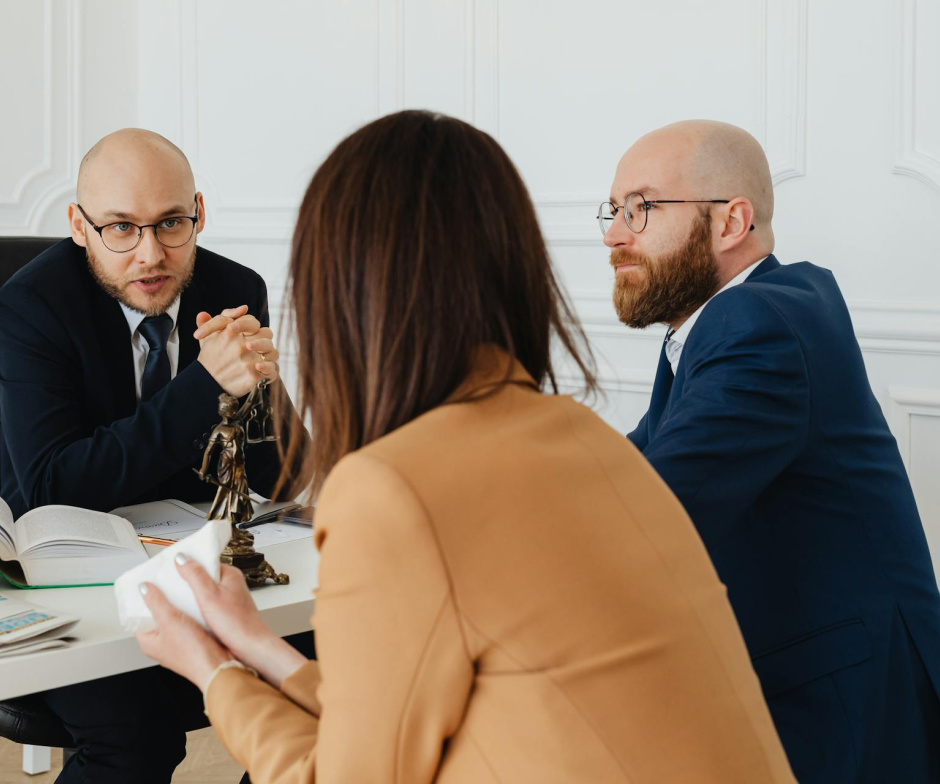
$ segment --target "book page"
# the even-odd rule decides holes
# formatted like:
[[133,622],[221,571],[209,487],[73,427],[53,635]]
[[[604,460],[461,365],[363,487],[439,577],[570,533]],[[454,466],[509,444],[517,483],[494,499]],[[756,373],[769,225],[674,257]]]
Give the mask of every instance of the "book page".
[[16,560],[16,548],[13,534],[14,528],[14,523],[12,513],[9,507],[4,500],[0,497],[0,559],[5,560]]
[[136,549],[139,545],[130,524],[121,518],[105,513],[69,506],[50,505],[34,509],[22,516],[16,524],[15,534],[17,547],[21,557],[40,548],[47,549],[51,552],[58,546],[64,554],[75,554],[75,545],[85,549],[92,545],[112,549]]

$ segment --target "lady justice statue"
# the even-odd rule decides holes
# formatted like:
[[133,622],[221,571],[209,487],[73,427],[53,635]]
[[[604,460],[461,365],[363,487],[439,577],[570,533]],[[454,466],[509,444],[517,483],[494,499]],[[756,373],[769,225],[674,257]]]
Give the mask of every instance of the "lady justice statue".
[[[262,586],[269,578],[279,585],[289,583],[289,575],[276,573],[261,553],[255,552],[253,534],[235,527],[237,523],[248,522],[253,514],[245,466],[245,444],[277,439],[270,427],[270,417],[264,394],[266,383],[263,379],[250,393],[240,408],[236,398],[225,393],[219,395],[219,413],[223,420],[212,429],[205,451],[201,467],[196,473],[202,480],[216,485],[218,489],[206,519],[228,521],[232,526],[232,537],[221,555],[221,560],[242,570],[249,586]],[[208,474],[210,459],[217,448],[219,452],[214,477]]]

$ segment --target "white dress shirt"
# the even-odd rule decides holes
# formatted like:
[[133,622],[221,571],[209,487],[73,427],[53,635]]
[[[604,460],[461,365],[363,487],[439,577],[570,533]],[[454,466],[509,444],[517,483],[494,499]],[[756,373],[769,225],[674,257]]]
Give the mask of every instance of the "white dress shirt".
[[[678,329],[673,332],[666,342],[665,351],[675,377],[677,372],[683,347],[687,340],[690,333],[702,311],[711,300],[711,298],[697,309]],[[722,287],[713,297],[745,281],[754,269],[765,260],[766,256],[743,270]]]
[[[123,304],[119,303],[129,326],[133,353],[137,401],[141,399],[142,377],[149,351],[149,346],[145,338],[140,333],[138,328],[146,316],[142,313]],[[179,338],[177,324],[177,319],[180,303],[179,295],[165,312],[172,320],[173,326],[167,341],[167,353],[170,365],[170,379],[174,378],[177,373],[179,357]]]

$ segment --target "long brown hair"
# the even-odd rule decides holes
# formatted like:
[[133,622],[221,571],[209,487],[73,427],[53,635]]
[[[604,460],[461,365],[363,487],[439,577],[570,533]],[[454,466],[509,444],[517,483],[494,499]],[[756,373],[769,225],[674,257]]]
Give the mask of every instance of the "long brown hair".
[[[499,144],[487,134],[457,119],[424,111],[403,111],[373,121],[342,141],[314,174],[301,205],[291,251],[288,303],[298,346],[299,414],[312,425],[312,447],[303,476],[313,474],[315,490],[338,460],[443,403],[468,375],[476,349],[494,343],[518,360],[541,387],[547,383],[558,393],[550,342],[554,335],[584,376],[586,391],[596,392],[595,367],[588,343],[554,275],[532,202],[519,174]],[[282,484],[299,454],[303,425],[295,423],[283,465]]]

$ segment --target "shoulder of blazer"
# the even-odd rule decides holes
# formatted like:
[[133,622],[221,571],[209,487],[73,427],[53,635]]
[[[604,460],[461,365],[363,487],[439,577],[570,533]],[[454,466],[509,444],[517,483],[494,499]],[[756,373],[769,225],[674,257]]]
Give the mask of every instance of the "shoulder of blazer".
[[[829,270],[806,261],[783,265],[778,264],[765,268],[766,262],[760,265],[751,276],[736,288],[753,288],[773,298],[779,295],[803,293],[805,295],[830,296],[834,293],[841,295],[833,273]],[[722,291],[721,295],[728,294]]]
[[8,288],[24,287],[53,299],[58,295],[67,296],[74,293],[76,286],[86,287],[88,282],[93,281],[86,259],[85,249],[75,244],[70,238],[66,238],[47,249],[17,271],[0,290],[0,296]]
[[45,251],[15,273],[0,290],[0,311],[16,314],[20,318],[26,318],[34,325],[44,323],[50,326],[52,321],[73,325],[91,322],[100,314],[100,306],[111,298],[97,284],[89,269],[83,248],[74,244],[71,239],[65,239]]
[[837,305],[844,305],[844,300],[831,272],[808,262],[800,262],[795,264],[774,266],[761,273],[762,264],[755,274],[739,285],[718,294],[708,303],[696,325],[713,323],[719,318],[727,329],[753,318],[759,318],[760,311],[769,310],[787,322],[796,317],[802,322],[807,314],[817,310],[817,317],[823,317]]

